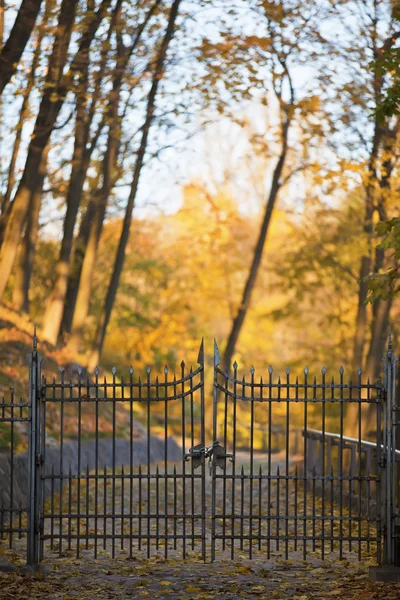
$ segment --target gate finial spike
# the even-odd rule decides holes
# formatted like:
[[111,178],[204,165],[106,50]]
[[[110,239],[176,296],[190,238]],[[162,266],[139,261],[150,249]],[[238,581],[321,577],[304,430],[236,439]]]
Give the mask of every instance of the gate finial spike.
[[389,325],[388,338],[388,351],[391,352],[392,350],[392,341],[391,332],[391,328]]
[[33,349],[36,350],[37,348],[37,331],[36,324],[34,324],[33,344]]
[[214,366],[219,366],[221,363],[221,359],[217,343],[216,339],[214,337]]
[[198,355],[197,362],[199,365],[203,365],[204,363],[204,337],[203,337],[201,342]]

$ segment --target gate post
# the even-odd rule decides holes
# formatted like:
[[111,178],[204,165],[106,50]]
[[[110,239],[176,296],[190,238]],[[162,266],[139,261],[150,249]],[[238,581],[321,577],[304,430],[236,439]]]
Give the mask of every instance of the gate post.
[[397,418],[396,409],[396,364],[397,360],[393,352],[391,338],[389,333],[388,348],[384,358],[384,385],[386,392],[386,400],[384,410],[384,451],[386,467],[385,487],[384,496],[385,500],[384,513],[384,564],[392,566],[399,566],[398,562],[400,557],[396,555],[396,528],[396,506],[397,502],[396,469],[396,422]]
[[396,367],[397,359],[393,351],[391,337],[389,332],[387,351],[383,359],[384,367],[384,389],[385,393],[383,411],[383,459],[384,469],[382,469],[382,494],[383,500],[381,508],[381,514],[383,533],[383,566],[370,568],[371,579],[375,581],[400,581],[400,517],[398,509],[398,502],[399,496],[396,457],[396,431],[399,415],[398,411],[400,407],[396,407]]
[[32,353],[29,356],[29,398],[30,408],[29,433],[28,458],[28,520],[27,543],[27,564],[34,568],[38,565],[39,559],[39,511],[40,459],[40,392],[41,370],[41,358],[37,350],[37,346],[36,327],[34,332]]

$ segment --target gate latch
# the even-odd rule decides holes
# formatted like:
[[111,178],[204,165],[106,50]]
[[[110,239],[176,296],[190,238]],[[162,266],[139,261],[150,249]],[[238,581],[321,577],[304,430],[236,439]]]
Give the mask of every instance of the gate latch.
[[225,448],[219,445],[219,441],[214,441],[209,447],[202,444],[199,444],[189,449],[189,454],[185,454],[185,461],[192,460],[193,467],[194,469],[203,464],[205,458],[209,458],[210,472],[214,466],[217,466],[224,470],[226,466],[226,458],[230,458],[233,463],[233,454],[225,454]]

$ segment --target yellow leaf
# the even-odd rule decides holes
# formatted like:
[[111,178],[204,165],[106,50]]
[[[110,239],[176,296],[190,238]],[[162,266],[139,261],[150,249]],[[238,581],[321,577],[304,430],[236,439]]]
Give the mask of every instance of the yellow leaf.
[[164,581],[160,581],[160,585],[167,586],[172,585],[172,582],[167,580],[162,580]]

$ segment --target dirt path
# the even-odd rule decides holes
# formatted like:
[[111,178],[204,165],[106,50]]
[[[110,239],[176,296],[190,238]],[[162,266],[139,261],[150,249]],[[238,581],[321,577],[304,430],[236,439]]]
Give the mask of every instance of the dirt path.
[[256,560],[251,562],[244,559],[233,561],[219,561],[209,566],[192,559],[186,562],[173,560],[116,560],[102,559],[88,562],[64,559],[44,564],[45,573],[36,575],[0,574],[0,600],[122,600],[146,598],[168,598],[179,600],[217,598],[221,600],[234,600],[242,598],[309,600],[328,600],[334,598],[349,600],[394,600],[400,598],[400,584],[381,584],[368,582],[367,565],[350,564],[346,562],[323,567],[310,563],[295,567],[287,563],[271,563]]

